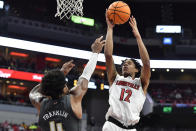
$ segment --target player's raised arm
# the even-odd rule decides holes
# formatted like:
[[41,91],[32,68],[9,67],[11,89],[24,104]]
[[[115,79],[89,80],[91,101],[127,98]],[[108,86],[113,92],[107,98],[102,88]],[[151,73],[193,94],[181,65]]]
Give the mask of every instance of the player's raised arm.
[[107,14],[107,10],[106,9],[105,18],[106,16],[107,28],[106,40],[106,44],[104,50],[104,51],[106,62],[107,75],[109,84],[111,86],[115,79],[117,74],[116,68],[114,62],[112,55],[113,55],[113,30],[114,24],[112,24],[112,23],[108,18]]
[[77,84],[77,86],[71,89],[70,93],[72,94],[71,97],[72,108],[73,110],[80,109],[81,111],[79,115],[77,113],[77,115],[80,119],[82,116],[82,109],[81,103],[82,99],[86,92],[88,88],[88,83],[95,69],[97,63],[98,55],[102,50],[103,47],[105,43],[105,40],[102,40],[103,36],[102,36],[98,38],[94,42],[91,47],[92,51],[92,55],[83,71],[82,75],[79,78]]
[[77,86],[73,88],[73,89],[69,92],[75,96],[77,96],[81,97],[81,100],[83,96],[86,92],[88,88],[88,83],[90,79],[90,78],[94,71],[97,63],[98,55],[102,50],[103,47],[105,43],[105,40],[102,40],[103,36],[102,36],[98,38],[94,41],[94,42],[91,47],[92,51],[92,54],[86,66],[83,71],[82,75],[79,78],[77,84]]
[[150,60],[148,52],[143,42],[137,26],[137,23],[134,17],[132,16],[130,19],[129,23],[132,28],[132,30],[138,44],[139,52],[141,60],[143,64],[143,66],[141,72],[141,80],[144,90],[145,94],[147,91],[147,87],[148,87],[151,74],[150,67]]

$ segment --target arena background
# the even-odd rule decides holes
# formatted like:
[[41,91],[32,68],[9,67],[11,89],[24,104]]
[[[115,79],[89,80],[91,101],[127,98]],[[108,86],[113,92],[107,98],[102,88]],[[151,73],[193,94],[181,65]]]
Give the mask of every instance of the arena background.
[[[94,26],[87,26],[82,24],[78,24],[66,19],[60,21],[59,18],[55,18],[56,8],[56,0],[0,0],[4,2],[4,6],[0,10],[0,124],[0,130],[7,130],[13,128],[14,131],[21,130],[40,130],[37,127],[37,113],[30,103],[28,96],[30,90],[39,83],[45,71],[55,68],[60,68],[64,62],[73,59],[76,66],[68,76],[69,86],[73,86],[81,73],[88,59],[74,57],[77,52],[73,51],[73,56],[65,56],[66,52],[60,54],[58,50],[53,50],[54,53],[48,52],[47,48],[41,46],[34,49],[33,48],[37,43],[42,44],[53,45],[66,48],[70,48],[91,51],[90,46],[96,37],[106,34],[105,9],[115,0],[84,0],[84,16],[95,20]],[[195,62],[196,54],[196,22],[195,13],[196,1],[192,0],[124,0],[130,7],[133,15],[136,17],[139,29],[150,56],[151,60],[185,60]],[[194,68],[190,69],[157,68],[152,68],[152,74],[148,92],[148,97],[142,113],[141,112],[140,131],[196,131],[196,69],[195,71],[196,64],[191,63]],[[89,89],[83,101],[83,110],[82,131],[100,131],[105,121],[105,114],[108,108],[108,85],[104,62],[98,62],[98,65],[92,77],[89,85]],[[137,44],[128,23],[114,27],[114,55],[128,57],[133,57],[139,59]],[[178,25],[182,27],[182,33],[156,33],[156,25]],[[172,44],[163,44],[163,38],[172,38]],[[20,45],[24,43],[28,44],[27,49]],[[120,65],[116,64],[117,67],[120,73]]]

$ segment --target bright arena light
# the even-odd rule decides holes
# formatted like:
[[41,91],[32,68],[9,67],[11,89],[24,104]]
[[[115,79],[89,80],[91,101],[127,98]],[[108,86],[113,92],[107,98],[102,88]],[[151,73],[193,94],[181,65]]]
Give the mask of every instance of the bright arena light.
[[[4,37],[1,37],[0,35],[0,46],[10,47],[15,48],[33,51],[51,54],[64,56],[76,58],[85,59],[89,59],[91,52],[89,51],[82,50],[70,48],[63,47],[45,44],[41,43],[33,42],[22,40]],[[151,68],[155,68],[172,69],[196,69],[196,61],[186,60],[151,60],[150,62],[151,64]],[[128,57],[125,57],[113,55],[114,60],[115,64],[121,64],[122,60],[126,59]],[[105,58],[103,53],[100,53],[99,58],[98,56],[98,61],[103,62],[105,62]],[[141,63],[141,60],[138,61]],[[90,46],[89,47],[90,49]]]
[[182,31],[182,27],[179,25],[157,25],[156,28],[156,33],[181,33]]
[[0,0],[0,9],[3,9],[4,5],[4,1]]

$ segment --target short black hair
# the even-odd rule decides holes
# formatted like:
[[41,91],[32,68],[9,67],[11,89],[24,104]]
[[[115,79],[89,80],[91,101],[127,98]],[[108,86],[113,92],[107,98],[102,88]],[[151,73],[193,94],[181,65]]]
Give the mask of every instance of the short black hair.
[[131,59],[126,59],[122,61],[121,66],[123,65],[125,61],[129,60],[133,61],[133,63],[135,64],[135,68],[139,71],[135,74],[135,77],[138,77],[136,78],[140,77],[141,73],[141,69],[142,67],[140,63],[135,59],[133,58],[129,58]]
[[42,79],[41,84],[41,93],[44,95],[53,97],[51,98],[54,99],[58,99],[61,94],[62,96],[63,92],[63,88],[64,88],[66,83],[65,78],[65,76],[63,72],[57,69],[53,69],[55,70],[51,70],[46,73]]

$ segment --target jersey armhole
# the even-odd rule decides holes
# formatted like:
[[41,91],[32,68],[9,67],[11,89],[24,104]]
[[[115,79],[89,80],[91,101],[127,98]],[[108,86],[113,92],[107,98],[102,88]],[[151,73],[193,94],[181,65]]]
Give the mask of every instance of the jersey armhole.
[[39,101],[40,105],[44,100],[45,98],[46,100],[46,97],[42,97]]
[[40,100],[40,114],[44,108],[44,106],[46,102],[46,100],[49,98],[45,97],[42,97]]
[[[73,113],[70,100],[70,95],[68,95],[64,96],[64,98],[65,106],[64,104],[65,108],[66,109],[71,113],[72,111]],[[67,106],[66,107],[66,105],[67,105]]]
[[115,84],[120,75],[117,73],[117,74],[114,81],[110,87],[109,88],[109,92],[111,88],[112,89],[113,86],[114,88],[113,84],[114,86],[114,82]]
[[138,82],[141,86],[142,90],[142,94],[146,97],[145,93],[144,92],[143,86],[141,80],[140,76],[138,79]]

